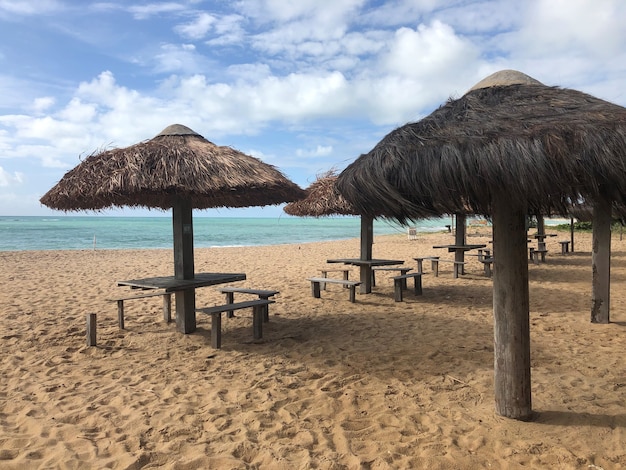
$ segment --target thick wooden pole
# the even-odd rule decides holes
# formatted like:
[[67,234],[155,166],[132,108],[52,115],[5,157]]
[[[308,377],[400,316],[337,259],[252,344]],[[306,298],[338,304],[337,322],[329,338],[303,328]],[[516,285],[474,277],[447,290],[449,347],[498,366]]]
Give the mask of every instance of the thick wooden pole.
[[543,215],[539,214],[536,214],[537,222],[537,234],[541,235],[545,235],[545,221]]
[[[373,218],[362,214],[361,219],[360,260],[371,260],[373,251]],[[360,288],[360,292],[365,294],[370,293],[372,288],[372,271],[371,266],[362,265],[360,268],[360,279],[361,283]]]
[[[194,279],[194,271],[193,230],[191,200],[177,200],[173,207],[173,228],[174,250],[175,279]],[[176,326],[179,331],[186,334],[192,333],[196,328],[195,303],[195,289],[185,289],[187,290],[177,291],[175,296],[176,310]]]
[[494,379],[496,412],[502,416],[527,421],[532,416],[531,399],[529,303],[527,247],[525,225],[525,207],[511,207],[511,199],[502,195],[494,200],[493,228],[494,270],[493,281],[494,341]]
[[[455,240],[455,245],[466,245],[466,214],[457,214],[456,217]],[[455,261],[464,262],[464,256],[465,252],[462,250],[455,250]],[[460,265],[461,273],[464,274],[464,265]]]
[[570,251],[573,252],[574,252],[574,218],[572,217],[570,217]]
[[611,245],[611,202],[606,198],[598,198],[594,204],[593,212],[592,255],[592,299],[591,322],[605,324],[609,323],[610,301],[610,267]]
[[466,215],[462,214],[457,214],[455,220],[456,218],[455,233],[455,245],[465,245],[466,239]]

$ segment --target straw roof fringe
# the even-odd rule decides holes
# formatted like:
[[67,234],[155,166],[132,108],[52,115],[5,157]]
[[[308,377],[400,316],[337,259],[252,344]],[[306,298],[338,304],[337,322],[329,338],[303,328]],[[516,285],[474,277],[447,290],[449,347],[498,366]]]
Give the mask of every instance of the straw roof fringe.
[[338,191],[336,187],[337,176],[335,170],[331,170],[323,174],[318,175],[316,179],[306,190],[307,196],[303,199],[288,204],[284,207],[284,211],[288,214],[295,216],[308,216],[317,217],[335,215],[359,215]]
[[361,213],[404,221],[408,219],[447,214],[471,212],[482,215],[490,215],[493,197],[505,197],[526,202],[529,213],[554,214],[568,214],[571,200],[588,199],[604,194],[621,205],[626,204],[626,109],[578,91],[532,83],[473,89],[459,99],[451,100],[421,121],[405,125],[389,133],[368,154],[362,155],[338,176],[337,187],[341,194]]
[[304,191],[274,167],[231,148],[216,145],[184,126],[172,125],[152,139],[124,148],[105,151],[93,154],[65,174],[58,184],[41,198],[41,202],[47,206],[62,210],[98,210],[111,206],[122,206],[170,209],[176,199],[190,199],[193,208],[238,207],[272,205],[296,200],[305,196]]

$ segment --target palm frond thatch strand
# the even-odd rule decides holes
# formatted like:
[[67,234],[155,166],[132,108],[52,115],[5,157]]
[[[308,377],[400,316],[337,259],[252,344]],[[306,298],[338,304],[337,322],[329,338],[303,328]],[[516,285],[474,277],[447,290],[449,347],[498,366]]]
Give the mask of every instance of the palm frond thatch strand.
[[575,90],[546,86],[518,72],[508,71],[508,78],[516,73],[523,78],[499,84],[497,75],[458,99],[449,101],[424,119],[404,125],[388,134],[368,153],[361,156],[338,176],[337,187],[341,194],[361,213],[400,220],[446,214],[471,212],[489,216],[493,197],[505,197],[524,201],[530,213],[567,214],[570,202],[603,194],[619,204],[626,204],[626,108]]
[[307,216],[318,217],[334,215],[359,215],[355,210],[338,191],[336,187],[337,176],[335,171],[332,170],[317,177],[315,181],[306,189],[307,196],[303,199],[288,204],[284,207],[284,211],[288,214],[295,216]]
[[168,127],[153,139],[123,148],[109,150],[93,154],[65,174],[61,180],[40,199],[43,204],[55,209],[66,210],[97,210],[112,206],[143,207],[165,209],[171,208],[176,198],[190,200],[193,208],[238,207],[273,205],[297,200],[305,196],[305,192],[273,166],[229,147],[215,145],[187,127],[177,124]]

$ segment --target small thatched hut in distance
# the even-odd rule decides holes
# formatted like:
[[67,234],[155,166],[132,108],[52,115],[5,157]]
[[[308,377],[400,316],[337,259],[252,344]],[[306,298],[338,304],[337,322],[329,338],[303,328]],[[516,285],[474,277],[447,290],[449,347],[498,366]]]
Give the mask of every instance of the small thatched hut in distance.
[[332,170],[317,177],[315,181],[306,189],[306,197],[297,201],[291,202],[285,205],[284,210],[288,215],[307,217],[319,217],[335,215],[360,215],[356,211],[337,190],[336,186],[337,176],[335,171]]

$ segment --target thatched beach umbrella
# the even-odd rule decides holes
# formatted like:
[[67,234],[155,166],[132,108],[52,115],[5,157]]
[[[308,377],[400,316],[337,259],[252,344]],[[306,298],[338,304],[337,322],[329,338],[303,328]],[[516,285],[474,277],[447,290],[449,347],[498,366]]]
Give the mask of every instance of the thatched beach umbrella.
[[[295,216],[318,217],[337,215],[360,215],[360,260],[371,260],[373,256],[373,223],[374,217],[360,214],[352,207],[338,191],[336,186],[337,176],[335,171],[331,170],[317,178],[306,190],[307,196],[303,199],[285,205],[284,210],[287,214]],[[361,293],[371,293],[372,267],[368,265],[362,265],[360,269]]]
[[583,199],[594,202],[594,262],[592,319],[608,308],[611,200],[623,205],[626,195],[626,109],[578,91],[547,86],[518,72],[504,70],[479,83],[461,98],[450,101],[419,122],[407,124],[391,132],[367,154],[360,157],[339,175],[338,189],[359,212],[375,214],[402,221],[432,213],[447,214],[464,211],[469,207],[473,213],[492,217],[494,248],[495,391],[497,412],[505,416],[526,420],[531,416],[528,269],[525,219],[528,214],[567,214],[571,201]]
[[317,177],[315,181],[305,190],[306,197],[297,201],[291,202],[285,205],[284,210],[287,214],[295,216],[301,216],[320,217],[334,215],[360,215],[345,199],[338,191],[336,187],[337,174],[332,170]]
[[[305,196],[305,192],[274,167],[229,147],[217,146],[185,126],[176,124],[168,127],[152,139],[124,148],[108,150],[90,156],[64,175],[60,181],[41,198],[41,202],[51,208],[67,211],[98,210],[113,206],[147,207],[173,211],[174,261],[176,279],[194,279],[192,209],[262,206],[294,201]],[[176,296],[177,328],[185,333],[195,331],[195,294],[192,288],[190,292],[181,291]]]

